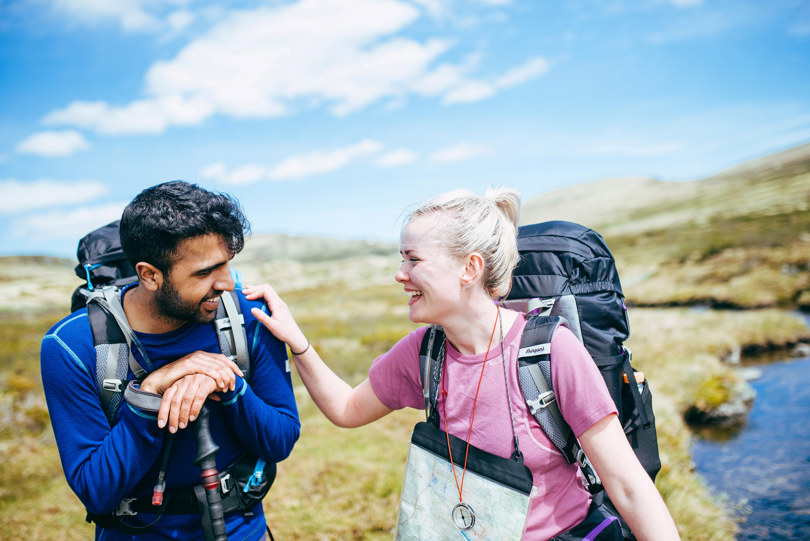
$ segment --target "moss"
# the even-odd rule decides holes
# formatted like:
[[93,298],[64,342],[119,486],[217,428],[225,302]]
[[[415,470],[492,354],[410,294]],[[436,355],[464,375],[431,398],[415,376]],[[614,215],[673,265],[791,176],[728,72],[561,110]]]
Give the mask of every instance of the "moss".
[[728,402],[732,396],[733,390],[737,384],[737,380],[730,375],[725,373],[711,376],[700,383],[695,390],[694,406],[699,409],[705,411],[712,410]]

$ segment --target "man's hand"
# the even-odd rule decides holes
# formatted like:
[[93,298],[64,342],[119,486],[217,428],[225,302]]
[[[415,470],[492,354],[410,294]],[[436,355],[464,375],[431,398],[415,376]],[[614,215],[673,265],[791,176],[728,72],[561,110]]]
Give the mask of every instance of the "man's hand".
[[204,374],[190,374],[179,379],[164,392],[158,416],[158,426],[162,428],[168,424],[168,428],[171,433],[175,433],[178,429],[183,429],[196,419],[206,399],[210,398],[216,400],[220,399],[218,395],[212,393],[222,390],[212,378]]
[[147,376],[140,385],[141,390],[155,394],[162,395],[175,383],[186,376],[198,374],[208,376],[215,385],[215,391],[224,392],[235,388],[236,375],[243,377],[243,373],[234,362],[221,354],[195,351],[154,371]]

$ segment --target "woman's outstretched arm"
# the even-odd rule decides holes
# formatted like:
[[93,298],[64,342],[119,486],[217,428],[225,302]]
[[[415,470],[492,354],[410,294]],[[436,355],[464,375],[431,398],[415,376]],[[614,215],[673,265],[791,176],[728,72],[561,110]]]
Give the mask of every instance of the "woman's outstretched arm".
[[289,346],[297,370],[310,395],[323,414],[335,425],[347,428],[362,426],[378,419],[391,412],[379,399],[374,392],[368,379],[353,388],[333,372],[324,362],[300,329],[286,304],[272,287],[266,284],[261,286],[246,286],[243,291],[249,300],[264,299],[268,306],[269,314],[255,308],[251,312],[274,335]]

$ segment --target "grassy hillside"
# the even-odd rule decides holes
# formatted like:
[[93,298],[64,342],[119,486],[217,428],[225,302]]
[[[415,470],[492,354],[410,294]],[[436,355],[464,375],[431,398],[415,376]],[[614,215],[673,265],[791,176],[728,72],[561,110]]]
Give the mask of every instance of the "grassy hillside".
[[523,205],[522,223],[559,219],[580,222],[602,233],[617,260],[628,302],[638,305],[682,305],[705,304],[722,307],[810,306],[810,143],[797,148],[747,163],[703,180],[687,182],[664,182],[646,178],[616,179],[565,189],[542,196]]

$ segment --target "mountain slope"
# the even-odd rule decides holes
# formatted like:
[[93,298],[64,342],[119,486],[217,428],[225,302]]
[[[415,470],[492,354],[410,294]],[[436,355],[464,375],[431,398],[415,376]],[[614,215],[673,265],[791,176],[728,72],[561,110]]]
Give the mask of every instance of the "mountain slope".
[[522,224],[557,218],[580,222],[602,233],[618,261],[628,299],[636,304],[653,305],[707,304],[727,307],[810,306],[810,143],[790,150],[748,162],[703,180],[677,183],[644,178],[609,180],[552,192],[528,202],[522,212]]

